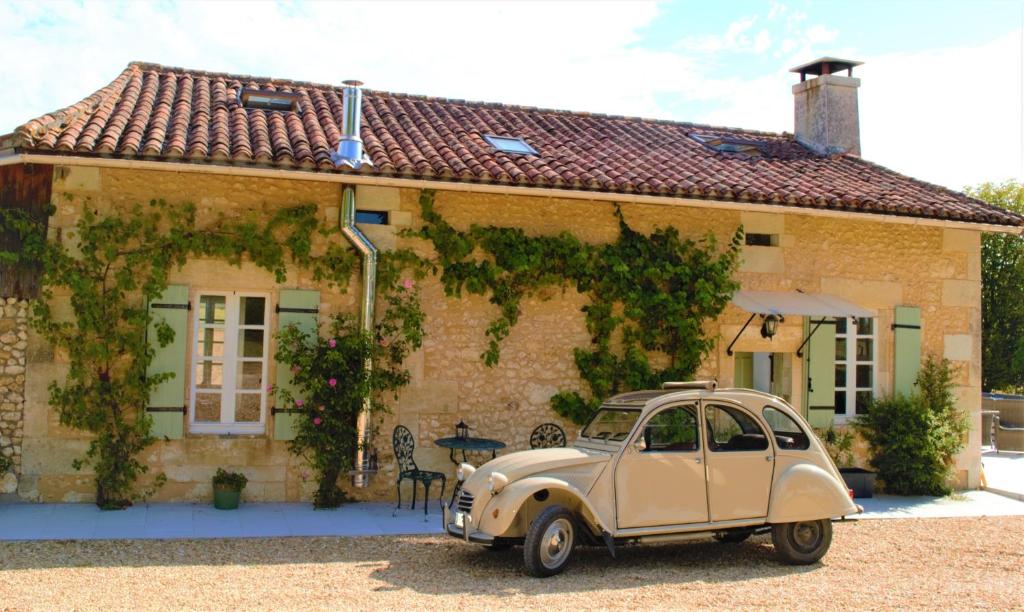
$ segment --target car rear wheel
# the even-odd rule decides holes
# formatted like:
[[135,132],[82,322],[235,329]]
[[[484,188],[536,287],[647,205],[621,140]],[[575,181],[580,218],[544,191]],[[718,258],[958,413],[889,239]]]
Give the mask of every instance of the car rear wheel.
[[778,524],[772,526],[772,539],[777,554],[781,560],[789,564],[798,565],[805,565],[814,563],[821,559],[829,549],[832,537],[832,525],[829,519]]
[[537,577],[547,577],[560,573],[568,565],[576,539],[576,524],[573,514],[563,506],[556,505],[545,508],[533,521],[527,532],[524,544],[524,560],[528,574]]

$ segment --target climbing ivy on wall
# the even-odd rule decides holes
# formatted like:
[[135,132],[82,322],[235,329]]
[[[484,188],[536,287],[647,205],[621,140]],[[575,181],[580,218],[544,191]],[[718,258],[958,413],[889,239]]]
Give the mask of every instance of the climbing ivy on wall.
[[[621,391],[658,387],[663,381],[691,379],[716,341],[705,333],[705,323],[720,316],[739,284],[733,278],[739,259],[744,230],[738,226],[728,245],[721,249],[710,232],[700,242],[681,237],[675,227],[658,228],[648,236],[631,229],[618,206],[613,210],[619,225],[619,238],[608,244],[587,244],[566,231],[552,236],[529,236],[519,228],[473,225],[466,232],[455,229],[435,210],[433,190],[423,190],[419,200],[424,224],[415,235],[431,242],[438,256],[432,264],[448,296],[459,296],[464,292],[487,295],[500,312],[487,328],[488,348],[481,356],[487,367],[499,364],[501,344],[520,317],[522,299],[552,287],[572,287],[588,296],[590,303],[582,308],[591,337],[591,345],[574,349],[575,364],[588,389],[588,394],[563,390],[552,398],[552,407],[558,414],[582,425],[603,399]],[[652,365],[652,355],[661,355],[664,368]]]
[[[64,380],[50,383],[50,401],[63,424],[93,434],[84,457],[75,462],[76,470],[90,463],[95,472],[97,506],[104,508],[123,508],[153,490],[135,491],[135,482],[148,468],[136,456],[154,441],[145,409],[151,390],[174,374],[145,375],[154,353],[144,338],[151,319],[146,306],[167,288],[170,270],[182,267],[190,257],[217,258],[238,266],[245,259],[273,273],[278,282],[285,282],[289,263],[312,271],[314,279],[344,290],[359,260],[338,235],[338,229],[319,223],[316,204],[280,208],[268,220],[221,218],[206,226],[198,226],[194,205],[173,205],[155,200],[102,218],[87,200],[74,231],[57,240],[45,241],[45,228],[16,210],[6,209],[0,216],[0,231],[18,232],[25,246],[16,261],[43,264],[43,291],[33,307],[32,326],[58,351],[65,355],[70,369]],[[418,303],[410,306],[406,300],[416,300],[418,293],[391,291],[403,268],[418,266],[416,257],[407,251],[382,254],[379,283],[387,295],[386,306],[418,310]],[[173,330],[165,324],[157,326],[157,341],[162,347],[173,341]],[[314,249],[315,236],[334,237],[321,252]],[[14,260],[15,255],[0,253],[0,259]],[[408,325],[419,326],[422,320],[413,318]],[[162,474],[154,480],[156,487],[163,482]],[[419,328],[411,331],[418,338]]]

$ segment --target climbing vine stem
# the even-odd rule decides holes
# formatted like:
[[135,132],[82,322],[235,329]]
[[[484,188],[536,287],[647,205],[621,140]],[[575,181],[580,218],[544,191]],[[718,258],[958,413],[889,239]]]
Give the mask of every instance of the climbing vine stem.
[[468,293],[488,296],[499,312],[487,328],[488,346],[481,358],[488,367],[499,364],[501,343],[519,320],[523,297],[541,295],[549,288],[573,288],[589,297],[589,303],[582,308],[591,340],[589,346],[574,348],[574,361],[588,392],[563,391],[551,398],[553,410],[576,423],[584,423],[602,399],[622,391],[655,387],[667,380],[691,379],[716,341],[705,333],[705,324],[721,315],[739,284],[732,278],[738,264],[744,231],[738,226],[727,245],[720,248],[711,232],[698,241],[683,238],[675,227],[656,228],[649,236],[631,229],[618,206],[614,209],[619,231],[618,239],[606,244],[588,244],[566,231],[547,236],[531,236],[519,228],[473,225],[465,232],[451,226],[435,208],[435,191],[423,190],[419,201],[424,225],[414,234],[430,242],[437,254],[432,266],[450,297]]

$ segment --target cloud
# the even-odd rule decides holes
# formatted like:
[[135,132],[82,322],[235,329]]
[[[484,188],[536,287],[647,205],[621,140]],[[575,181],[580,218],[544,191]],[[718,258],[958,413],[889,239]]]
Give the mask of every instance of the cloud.
[[[141,60],[200,69],[332,83],[358,77],[374,88],[439,96],[674,119],[779,131],[792,129],[791,66],[820,55],[848,55],[868,61],[861,71],[862,130],[865,156],[910,174],[956,187],[969,182],[1020,175],[1019,65],[1016,33],[984,45],[869,57],[838,45],[839,29],[812,22],[805,13],[775,2],[764,13],[735,20],[717,35],[684,39],[666,50],[644,47],[644,30],[658,24],[660,5],[652,2],[538,3],[523,11],[521,3],[497,2],[262,3],[208,2],[157,3],[137,2],[0,2],[0,40],[18,55],[0,67],[0,88],[9,93],[0,109],[0,134],[29,119],[75,102],[112,80],[130,60]],[[729,61],[757,58],[768,69],[747,79],[729,72]]]

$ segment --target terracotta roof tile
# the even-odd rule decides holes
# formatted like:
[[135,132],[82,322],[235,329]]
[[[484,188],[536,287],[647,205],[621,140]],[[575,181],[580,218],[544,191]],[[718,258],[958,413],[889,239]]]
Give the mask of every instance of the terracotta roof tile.
[[[378,175],[725,200],[1023,226],[1024,218],[947,189],[925,183],[852,156],[818,156],[798,143],[793,136],[667,121],[549,110],[365,90],[361,136],[372,164],[358,171]],[[336,86],[172,68],[133,62],[111,83],[85,99],[65,109],[28,121],[12,134],[14,146],[22,151],[272,166],[311,171],[352,172],[334,167],[329,157],[341,138],[342,99]],[[241,108],[236,93],[243,87],[299,93],[299,113]],[[482,137],[487,134],[520,136],[540,153],[536,156],[509,155],[495,150]],[[749,149],[736,153],[719,152],[697,140],[724,139]]]

